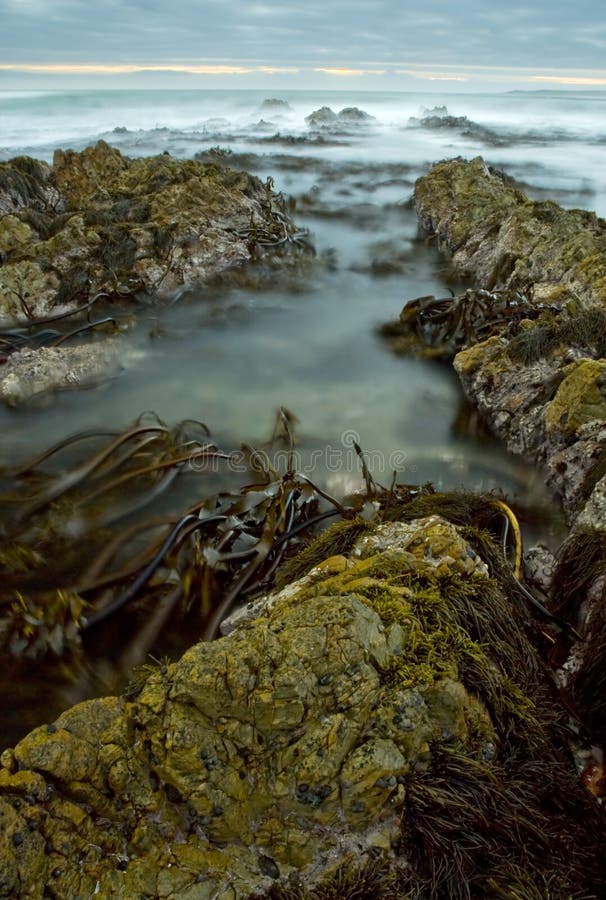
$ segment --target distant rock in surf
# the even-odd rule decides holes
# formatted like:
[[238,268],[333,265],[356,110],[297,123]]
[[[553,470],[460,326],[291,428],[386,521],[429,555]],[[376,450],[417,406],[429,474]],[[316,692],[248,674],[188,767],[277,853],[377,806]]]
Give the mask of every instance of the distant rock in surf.
[[323,107],[315,111],[304,119],[310,128],[332,128],[344,125],[367,123],[375,119],[374,117],[362,110],[356,107],[351,107],[343,108],[337,115],[330,107]]
[[274,98],[268,98],[263,101],[260,107],[260,110],[274,112],[288,112],[292,111],[292,108],[288,102],[282,99]]
[[348,107],[342,109],[338,114],[338,118],[340,121],[344,121],[348,123],[356,123],[369,122],[375,120],[375,117],[357,107]]
[[496,146],[501,146],[510,142],[489,129],[469,119],[465,116],[454,116],[449,114],[446,106],[438,106],[428,110],[423,110],[421,117],[409,117],[408,126],[436,130],[449,130],[458,131],[462,137],[467,137]]
[[325,127],[333,125],[338,121],[338,115],[329,107],[324,106],[319,109],[314,111],[305,118],[305,122],[312,128],[321,127]]

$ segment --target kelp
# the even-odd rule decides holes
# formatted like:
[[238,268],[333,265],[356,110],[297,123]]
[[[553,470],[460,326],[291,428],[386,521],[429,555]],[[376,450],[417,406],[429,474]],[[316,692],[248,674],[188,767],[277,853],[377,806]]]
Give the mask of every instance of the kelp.
[[579,528],[574,531],[561,547],[557,556],[557,563],[552,582],[552,599],[551,604],[554,611],[581,626],[581,607],[587,598],[587,593],[591,586],[606,575],[606,536],[603,531],[596,528]]
[[[109,299],[107,292],[99,292],[80,305],[68,311],[49,316],[34,318],[25,304],[22,308],[26,318],[15,323],[0,323],[0,353],[6,358],[12,353],[20,350],[45,346],[56,347],[77,336],[101,326],[110,325],[115,329],[119,326],[116,316],[108,316],[92,321],[90,317],[93,306],[100,301]],[[69,324],[80,321],[84,315],[86,320],[81,324],[63,331],[63,324],[70,320]],[[43,327],[58,322],[62,323],[60,329]],[[73,300],[75,296],[69,296],[69,301]]]
[[571,700],[579,711],[582,720],[593,740],[601,744],[606,743],[606,537],[602,530],[591,528],[579,528],[574,531],[558,552],[552,584],[552,594],[551,605],[557,612],[576,622],[584,637],[576,655],[576,662],[572,667],[567,687]]
[[[477,707],[477,717],[470,716],[471,751],[445,732],[427,760],[400,777],[402,795],[395,806],[392,848],[374,848],[361,863],[354,856],[312,884],[295,874],[284,880],[267,846],[258,858],[262,871],[277,882],[263,897],[327,900],[334,898],[435,898],[510,897],[528,900],[543,896],[563,900],[593,897],[606,876],[600,842],[604,829],[603,812],[577,781],[568,748],[570,718],[548,668],[537,651],[538,634],[518,570],[522,542],[515,512],[503,496],[395,484],[383,489],[364,466],[365,491],[344,500],[336,499],[294,469],[295,416],[281,408],[272,438],[290,449],[284,474],[273,468],[271,447],[243,449],[253,479],[243,486],[191,496],[187,508],[124,524],[120,531],[98,523],[154,494],[169,472],[176,478],[199,467],[202,484],[208,488],[204,468],[232,463],[235,453],[220,448],[203,423],[187,421],[172,427],[147,413],[126,429],[79,433],[59,442],[4,477],[3,530],[0,552],[4,590],[0,608],[3,648],[17,656],[65,655],[70,649],[99,639],[105,622],[115,646],[126,635],[117,662],[126,669],[142,661],[162,631],[187,622],[189,639],[214,635],[218,621],[237,603],[300,577],[328,557],[349,554],[356,542],[382,525],[440,516],[458,526],[472,563],[478,554],[488,573],[428,563],[421,548],[387,551],[358,561],[368,567],[341,588],[377,612],[387,633],[395,625],[411,637],[405,652],[376,665],[380,684],[403,691],[424,691],[426,704],[442,678],[460,681]],[[136,696],[149,669],[136,671],[127,695]],[[339,580],[337,574],[322,586],[328,597]],[[600,553],[596,544],[592,558],[597,568]],[[553,625],[542,618],[540,629]]]
[[[249,900],[406,900],[406,896],[401,893],[396,874],[383,857],[381,851],[377,848],[376,859],[368,860],[361,865],[352,860],[350,864],[343,864],[320,884],[312,888],[307,886],[301,878],[295,875],[290,878],[287,885],[276,885],[263,894],[253,895]],[[266,864],[269,873],[270,865]]]
[[[461,350],[495,335],[508,337],[515,334],[522,320],[533,320],[544,314],[546,309],[545,304],[533,302],[525,294],[511,290],[487,290],[470,288],[460,295],[440,298],[431,295],[420,297],[410,301],[404,306],[398,322],[386,324],[379,330],[396,352],[417,352],[433,358],[451,359]],[[553,305],[549,310],[558,311]]]
[[[430,486],[392,485],[388,490],[375,483],[360,448],[356,447],[367,490],[342,502],[293,469],[296,416],[281,408],[268,449],[244,447],[238,454],[220,449],[203,423],[187,420],[171,428],[152,414],[144,414],[126,430],[84,431],[62,440],[6,475],[0,501],[4,521],[0,550],[3,597],[0,603],[0,640],[6,651],[18,657],[65,653],[99,628],[125,616],[134,628],[169,596],[175,622],[186,620],[196,637],[214,638],[221,620],[240,602],[298,579],[328,557],[348,553],[360,536],[373,530],[376,522],[409,521],[437,514],[460,527],[514,605],[530,622],[539,617],[541,630],[572,635],[566,622],[548,610],[520,580],[521,537],[515,514],[502,497],[469,491],[437,492]],[[480,641],[489,632],[502,643],[504,657],[518,658],[510,674],[531,664],[521,653],[516,629],[494,604],[491,582],[481,585],[481,598],[463,578],[438,588],[451,596],[451,614],[462,618],[438,623],[466,630]],[[185,474],[208,481],[222,467],[227,471],[234,460],[246,460],[255,480],[235,490],[205,493],[184,509],[140,521],[140,513],[174,491],[175,482]],[[269,450],[277,440],[290,448],[286,473],[274,470]],[[490,679],[491,671],[479,671],[476,679]],[[469,659],[469,673],[474,673],[475,660]]]
[[[4,521],[0,557],[5,592],[0,603],[0,639],[10,654],[35,656],[65,647],[107,620],[134,607],[135,616],[154,608],[167,595],[197,624],[199,636],[213,637],[220,621],[240,598],[270,587],[283,557],[304,538],[305,533],[336,514],[354,518],[355,509],[345,506],[292,468],[295,417],[285,409],[279,411],[272,441],[285,441],[291,448],[290,463],[284,475],[274,469],[269,456],[261,447],[225,452],[216,445],[203,422],[184,421],[171,429],[154,415],[145,414],[124,431],[85,431],[62,440],[5,476],[1,503]],[[129,525],[117,532],[114,526],[158,500],[182,474],[209,479],[222,465],[228,472],[231,463],[247,459],[255,481],[239,489],[206,494],[180,512]],[[55,634],[62,621],[65,627],[64,641]]]

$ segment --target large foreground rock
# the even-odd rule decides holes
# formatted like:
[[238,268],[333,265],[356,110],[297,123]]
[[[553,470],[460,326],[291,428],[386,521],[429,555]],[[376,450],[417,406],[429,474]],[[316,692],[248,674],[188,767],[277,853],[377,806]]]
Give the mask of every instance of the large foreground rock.
[[0,781],[0,896],[228,898],[261,897],[440,897],[548,895],[555,898],[590,896],[603,881],[599,811],[579,786],[565,747],[561,713],[511,596],[489,576],[495,551],[478,535],[474,538],[435,515],[407,523],[384,524],[358,541],[349,556],[333,556],[241,618],[229,637],[192,647],[177,663],[153,668],[124,696],[84,702],[33,732],[1,757]]

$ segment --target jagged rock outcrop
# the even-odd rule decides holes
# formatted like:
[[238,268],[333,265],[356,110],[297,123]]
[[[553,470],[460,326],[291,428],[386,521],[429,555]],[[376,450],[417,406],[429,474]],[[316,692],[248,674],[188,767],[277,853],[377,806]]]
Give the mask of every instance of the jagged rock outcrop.
[[526,634],[515,601],[492,579],[489,544],[435,516],[369,528],[347,555],[332,556],[231,624],[233,632],[215,643],[194,645],[177,663],[151,668],[124,696],[84,702],[31,733],[0,759],[0,897],[130,896],[184,898],[304,897],[344,897],[363,884],[368,897],[432,896],[507,895],[548,885],[554,897],[586,896],[602,879],[598,809],[575,781],[554,694]]
[[253,176],[193,160],[176,160],[165,154],[150,158],[130,159],[102,141],[80,152],[56,150],[52,168],[25,157],[0,164],[0,209],[6,213],[0,221],[0,314],[3,318],[22,317],[27,311],[36,316],[102,290],[123,296],[140,291],[166,293],[252,259],[256,240],[281,240],[290,226],[281,200],[269,188]]
[[421,226],[448,255],[454,272],[474,280],[477,287],[456,298],[420,298],[403,309],[400,322],[387,328],[388,335],[407,349],[420,342],[433,354],[452,357],[466,395],[491,431],[505,441],[509,450],[545,467],[547,482],[561,499],[573,531],[560,551],[551,582],[551,608],[579,628],[585,638],[574,649],[563,676],[596,742],[605,742],[606,676],[606,429],[606,222],[589,211],[563,209],[553,202],[532,202],[505,176],[478,159],[440,162],[415,184],[415,202]]
[[[33,392],[88,384],[115,368],[111,349],[88,343],[84,352],[81,347],[62,343],[62,333],[45,327],[78,308],[89,311],[88,303],[97,295],[124,302],[139,294],[163,296],[238,269],[262,256],[269,271],[310,252],[309,242],[297,242],[297,231],[287,214],[283,198],[254,176],[197,160],[175,160],[166,153],[152,158],[129,159],[103,141],[81,152],[56,150],[52,167],[24,156],[0,164],[0,327],[7,332],[0,348],[0,361],[4,362],[15,350],[26,349],[26,356],[14,361],[0,384],[0,399],[13,404],[29,399]],[[56,367],[38,361],[35,373],[29,364],[40,344],[61,341],[61,346],[48,352],[45,363],[57,360]],[[122,348],[122,361],[130,354]]]
[[490,129],[471,120],[466,116],[454,116],[449,114],[445,106],[431,108],[423,111],[422,115],[410,118],[408,122],[409,126],[432,130],[448,130],[457,132],[463,137],[470,138],[494,146],[503,146],[511,142]]
[[470,161],[455,159],[436,164],[427,175],[418,179],[415,185],[414,200],[421,227],[427,234],[435,235],[441,248],[451,254],[452,265],[460,274],[472,277],[480,287],[491,290],[495,288],[532,289],[534,300],[549,303],[575,298],[584,303],[600,303],[606,301],[606,223],[593,213],[582,210],[565,210],[550,201],[530,201],[506,176],[487,166],[480,157]]

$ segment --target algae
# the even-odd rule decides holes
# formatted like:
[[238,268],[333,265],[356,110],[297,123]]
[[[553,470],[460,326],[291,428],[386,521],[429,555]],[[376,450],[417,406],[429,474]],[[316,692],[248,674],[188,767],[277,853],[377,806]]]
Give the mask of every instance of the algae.
[[33,732],[0,758],[0,799],[5,825],[0,840],[2,894],[40,894],[48,884],[56,894],[214,896],[229,889],[234,897],[435,896],[465,897],[517,889],[523,884],[552,885],[554,898],[589,896],[605,878],[598,849],[602,825],[597,806],[579,785],[566,752],[565,718],[514,602],[487,573],[486,561],[470,548],[461,530],[436,516],[385,524],[360,536],[348,556],[333,557],[269,599],[264,610],[220,641],[193,646],[179,661],[148,669],[126,697],[84,702]]

